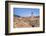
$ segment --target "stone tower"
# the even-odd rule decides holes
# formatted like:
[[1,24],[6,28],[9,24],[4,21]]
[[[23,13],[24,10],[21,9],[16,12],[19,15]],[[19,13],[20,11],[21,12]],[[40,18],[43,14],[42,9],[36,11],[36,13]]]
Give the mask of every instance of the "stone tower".
[[32,11],[31,15],[32,19],[34,17],[34,13]]

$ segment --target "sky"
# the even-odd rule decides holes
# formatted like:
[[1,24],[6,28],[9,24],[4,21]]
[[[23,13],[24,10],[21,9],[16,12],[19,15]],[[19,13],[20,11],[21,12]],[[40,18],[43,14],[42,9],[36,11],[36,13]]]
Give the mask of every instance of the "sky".
[[22,17],[28,17],[32,15],[32,13],[31,15],[32,11],[34,16],[39,16],[40,12],[41,11],[37,8],[13,8],[13,13],[14,15],[18,15]]

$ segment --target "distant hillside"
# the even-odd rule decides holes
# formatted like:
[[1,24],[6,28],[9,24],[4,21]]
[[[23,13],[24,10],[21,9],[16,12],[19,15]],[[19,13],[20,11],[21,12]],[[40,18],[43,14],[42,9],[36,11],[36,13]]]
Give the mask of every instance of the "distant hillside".
[[21,17],[22,16],[16,15],[13,16],[17,17]]
[[[16,15],[13,16],[17,17],[21,17],[22,16]],[[32,16],[35,18],[39,18],[39,16]],[[31,18],[31,16],[27,17],[22,17],[25,18]]]

